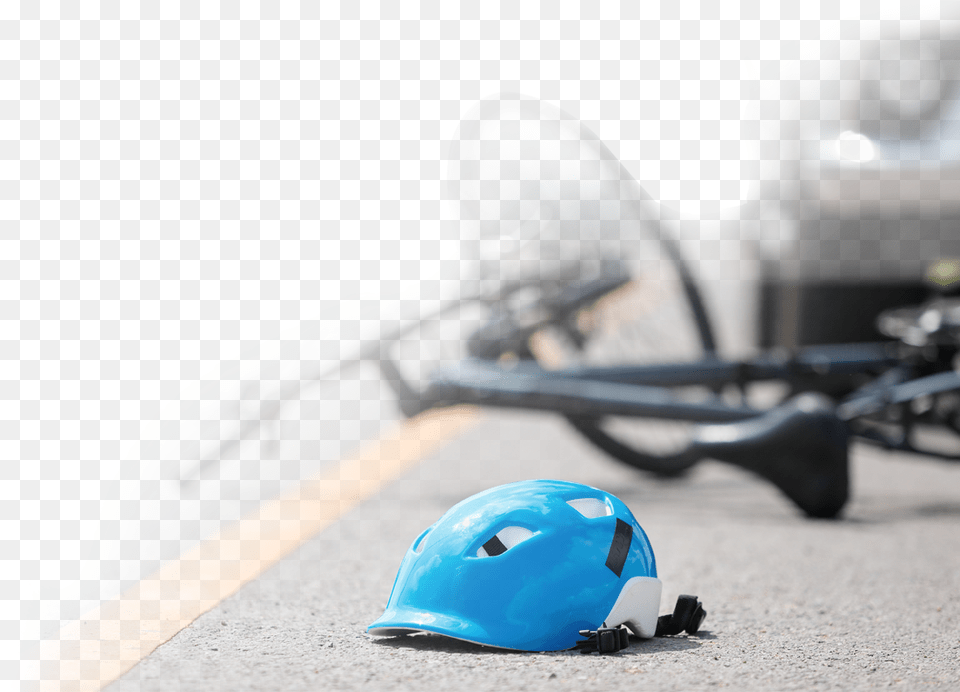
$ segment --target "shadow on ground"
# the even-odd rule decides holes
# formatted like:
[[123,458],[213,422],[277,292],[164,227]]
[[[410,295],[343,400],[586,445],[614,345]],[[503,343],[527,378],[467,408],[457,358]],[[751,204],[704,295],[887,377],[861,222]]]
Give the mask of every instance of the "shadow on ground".
[[947,501],[937,502],[902,503],[898,506],[892,506],[879,500],[868,499],[860,502],[848,516],[843,517],[844,523],[859,524],[889,524],[918,519],[928,519],[951,520],[960,518],[960,503]]
[[[419,633],[386,638],[376,638],[370,639],[374,644],[388,648],[479,655],[526,656],[534,655],[579,656],[585,654],[573,649],[554,652],[532,652],[495,648],[431,633]],[[712,640],[717,638],[709,631],[701,631],[695,636],[662,637],[646,640],[642,640],[632,637],[627,649],[612,655],[619,656],[641,655],[666,651],[681,651],[697,649],[701,646],[700,640]]]

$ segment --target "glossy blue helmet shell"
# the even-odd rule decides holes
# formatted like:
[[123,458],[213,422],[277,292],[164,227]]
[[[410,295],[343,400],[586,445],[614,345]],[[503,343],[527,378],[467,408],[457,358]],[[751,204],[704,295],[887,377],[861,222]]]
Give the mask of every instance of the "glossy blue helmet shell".
[[401,564],[384,614],[366,630],[375,635],[388,636],[418,631],[432,632],[486,645],[520,650],[547,651],[572,648],[580,638],[579,630],[608,626],[626,623],[637,635],[652,636],[661,594],[654,554],[644,531],[624,503],[609,493],[585,485],[553,480],[535,480],[509,484],[484,491],[457,504],[413,542]]

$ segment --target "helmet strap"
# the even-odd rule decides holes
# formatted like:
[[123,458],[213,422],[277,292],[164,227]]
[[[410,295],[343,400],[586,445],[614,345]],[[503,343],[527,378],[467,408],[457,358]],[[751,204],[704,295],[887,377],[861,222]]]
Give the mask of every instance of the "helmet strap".
[[629,633],[626,627],[621,625],[613,628],[601,627],[596,630],[580,630],[579,634],[587,639],[576,643],[576,649],[584,653],[597,653],[601,654],[614,653],[626,648],[629,644]]
[[675,635],[685,632],[692,635],[697,633],[706,617],[707,613],[695,595],[680,595],[674,610],[672,614],[660,616],[657,623],[656,637]]
[[[684,632],[695,636],[706,617],[707,613],[696,596],[688,595],[680,595],[673,613],[658,617],[655,637],[678,635]],[[593,653],[604,654],[615,653],[624,649],[629,645],[629,630],[622,625],[610,628],[602,626],[596,630],[580,630],[579,635],[586,638],[577,643],[575,648],[583,653]]]

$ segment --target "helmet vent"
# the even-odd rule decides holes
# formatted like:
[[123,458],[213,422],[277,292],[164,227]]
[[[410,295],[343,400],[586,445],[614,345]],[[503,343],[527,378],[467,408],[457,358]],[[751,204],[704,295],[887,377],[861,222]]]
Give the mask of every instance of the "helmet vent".
[[533,536],[534,532],[523,527],[515,526],[509,526],[500,531],[480,547],[477,552],[477,557],[491,557],[499,555],[505,552],[511,548]]
[[602,500],[597,498],[583,498],[566,501],[567,503],[585,517],[591,519],[611,515],[612,511],[608,504]]
[[427,534],[431,531],[428,529],[422,533],[415,542],[412,550],[416,553],[422,553],[426,541],[425,541]]

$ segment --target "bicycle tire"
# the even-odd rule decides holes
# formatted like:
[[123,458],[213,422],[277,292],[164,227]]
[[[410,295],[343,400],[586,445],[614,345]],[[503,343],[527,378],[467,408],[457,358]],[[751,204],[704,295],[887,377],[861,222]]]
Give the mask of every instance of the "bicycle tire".
[[[656,362],[686,357],[692,360],[717,351],[713,329],[701,292],[675,241],[655,205],[620,161],[586,125],[559,109],[525,97],[507,94],[482,101],[462,122],[448,160],[453,169],[448,190],[466,230],[501,251],[514,252],[512,259],[487,262],[487,276],[495,281],[511,280],[526,272],[542,272],[574,255],[576,260],[614,258],[628,261],[635,281],[596,302],[566,322],[553,324],[531,336],[528,352],[544,367]],[[693,463],[681,455],[693,424],[659,420],[568,417],[569,422],[587,441],[610,456],[645,471],[666,476],[680,474]],[[564,172],[572,170],[579,174],[565,179]],[[519,152],[519,160],[508,158]]]
[[[687,309],[685,292],[676,291],[677,285],[664,289],[664,281],[679,281],[675,278],[657,281],[660,289],[656,306],[633,322],[623,323],[615,318],[603,318],[586,340],[577,361],[581,365],[614,365],[626,363],[659,362],[684,358],[694,359],[712,351],[711,332],[700,330],[697,320],[683,319]],[[635,468],[662,477],[680,476],[697,462],[697,458],[684,454],[695,424],[691,422],[637,418],[566,416],[568,423],[588,442],[608,455]],[[694,398],[714,395],[705,387],[684,387],[676,392]],[[542,347],[533,351],[543,354]]]
[[[615,365],[625,363],[650,363],[702,357],[716,352],[712,328],[699,290],[683,259],[664,229],[658,227],[656,239],[661,245],[674,276],[659,276],[657,295],[653,306],[648,299],[644,305],[633,308],[635,318],[632,323],[618,324],[613,334],[603,335],[610,328],[607,321],[594,331],[601,332],[600,338],[612,342],[604,347],[596,338],[586,340],[580,362],[587,365]],[[568,423],[590,444],[623,463],[661,477],[675,477],[683,474],[699,460],[683,454],[695,424],[690,422],[657,420],[637,418],[598,418],[566,416]],[[713,394],[704,388],[684,388],[691,396]],[[631,309],[622,305],[620,310]]]

